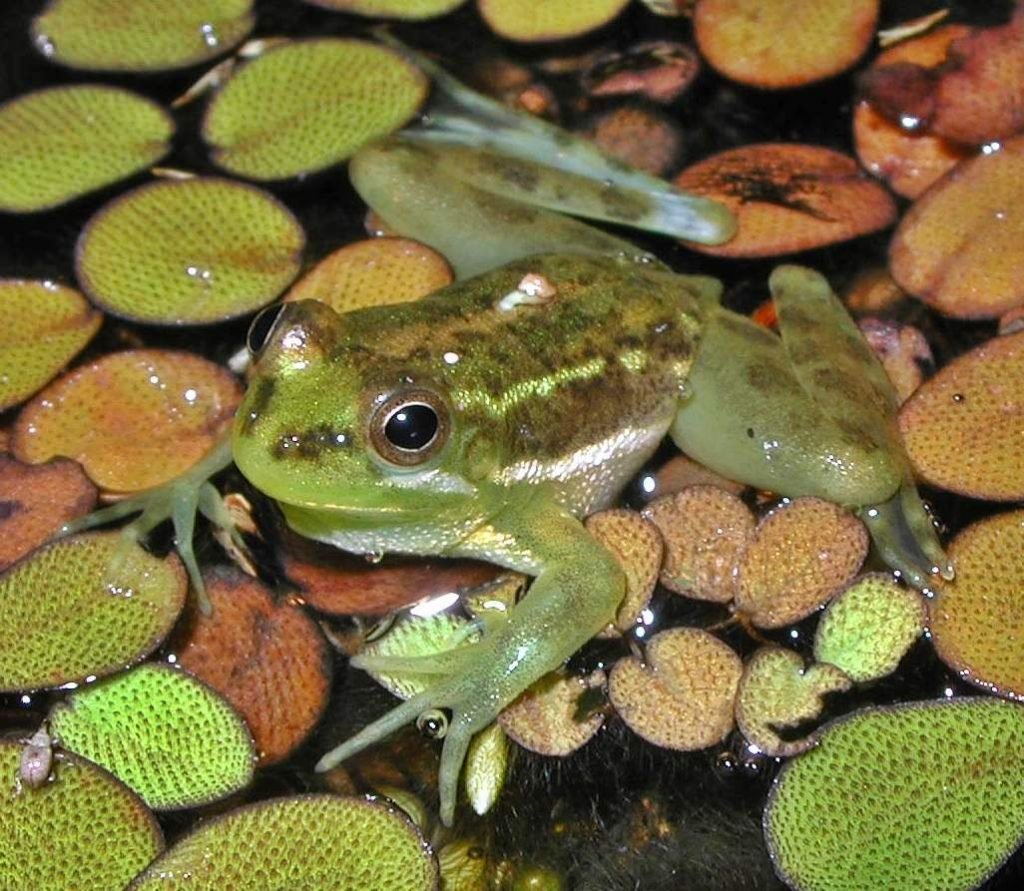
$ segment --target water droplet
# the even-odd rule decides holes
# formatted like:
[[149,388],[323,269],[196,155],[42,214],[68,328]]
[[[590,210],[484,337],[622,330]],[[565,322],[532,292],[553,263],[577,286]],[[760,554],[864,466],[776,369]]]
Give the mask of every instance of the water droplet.
[[54,56],[56,52],[56,44],[46,34],[40,33],[35,36],[34,40],[34,44],[37,50],[45,57],[50,58]]
[[201,284],[205,286],[212,286],[214,279],[212,271],[205,267],[191,264],[186,267],[186,273],[190,278],[194,279]]
[[219,46],[220,41],[213,24],[209,23],[204,23],[200,25],[200,33],[204,43],[210,48],[215,48]]
[[378,564],[384,559],[384,552],[381,550],[368,552],[364,556],[367,562],[373,564]]

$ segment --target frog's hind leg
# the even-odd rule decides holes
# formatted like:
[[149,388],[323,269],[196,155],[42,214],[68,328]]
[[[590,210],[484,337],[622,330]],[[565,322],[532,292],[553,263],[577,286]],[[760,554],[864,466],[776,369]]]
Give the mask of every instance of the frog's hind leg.
[[933,528],[913,486],[911,471],[895,425],[896,398],[885,372],[822,275],[801,267],[783,265],[772,274],[770,283],[778,314],[781,337],[734,313],[721,309],[711,316],[689,379],[692,395],[680,405],[670,434],[682,450],[728,477],[789,496],[812,495],[860,510],[884,558],[914,584],[922,585],[935,567],[949,571]]

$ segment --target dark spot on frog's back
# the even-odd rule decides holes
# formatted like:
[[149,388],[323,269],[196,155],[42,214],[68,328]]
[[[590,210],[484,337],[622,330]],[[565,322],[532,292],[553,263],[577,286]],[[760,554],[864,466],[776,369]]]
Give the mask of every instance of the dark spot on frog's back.
[[488,158],[484,166],[503,180],[513,186],[525,192],[535,192],[539,183],[539,174],[533,169],[512,159]]
[[771,362],[762,361],[749,363],[746,368],[746,375],[747,381],[753,389],[763,393],[767,393],[785,388],[790,380],[785,369]]
[[240,431],[245,436],[252,431],[256,424],[265,414],[267,407],[273,396],[277,385],[272,378],[263,377],[258,379],[250,388],[246,410],[241,420]]

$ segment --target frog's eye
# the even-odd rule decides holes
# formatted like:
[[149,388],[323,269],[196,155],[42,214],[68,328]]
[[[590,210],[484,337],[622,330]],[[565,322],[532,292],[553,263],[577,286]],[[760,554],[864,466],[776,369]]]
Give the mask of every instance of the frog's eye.
[[432,391],[421,389],[410,389],[392,395],[375,408],[370,421],[370,441],[374,449],[383,460],[399,466],[415,466],[423,463],[438,453],[447,440],[449,429],[448,414],[443,401]]
[[278,304],[269,307],[259,312],[252,322],[247,333],[246,345],[251,357],[258,357],[266,345],[275,326],[285,307],[285,304]]

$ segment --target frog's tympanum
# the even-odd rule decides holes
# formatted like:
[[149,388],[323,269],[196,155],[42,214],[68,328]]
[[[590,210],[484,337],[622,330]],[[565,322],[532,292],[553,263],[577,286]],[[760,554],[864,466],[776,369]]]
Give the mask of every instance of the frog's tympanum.
[[[318,767],[327,769],[431,709],[450,711],[440,770],[441,816],[449,824],[453,816],[460,769],[472,737],[531,684],[557,667],[611,620],[624,594],[624,575],[611,555],[585,530],[579,518],[609,505],[667,435],[691,456],[730,478],[787,496],[815,495],[860,511],[886,560],[917,584],[948,567],[918,496],[893,423],[895,397],[883,370],[821,275],[797,266],[780,266],[771,277],[781,337],[719,306],[720,285],[708,277],[676,275],[624,240],[553,212],[560,209],[711,240],[728,238],[730,220],[719,206],[641,180],[615,186],[608,175],[635,176],[607,159],[572,165],[576,142],[548,125],[527,122],[442,80],[443,95],[455,93],[483,148],[467,151],[467,124],[448,126],[455,138],[438,139],[439,113],[420,129],[363,151],[352,163],[353,183],[394,229],[444,249],[463,280],[418,302],[359,310],[342,316],[314,301],[284,304],[258,352],[246,398],[235,419],[233,461],[256,488],[278,502],[289,525],[303,535],[355,552],[463,556],[488,560],[534,577],[526,596],[507,614],[479,621],[472,639],[439,656],[354,658],[352,663],[384,672],[429,674],[435,682],[324,757]],[[539,156],[563,162],[561,171],[527,156],[517,139],[541,126]],[[576,203],[568,187],[590,182]],[[199,508],[214,513],[209,491]]]

